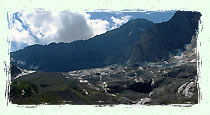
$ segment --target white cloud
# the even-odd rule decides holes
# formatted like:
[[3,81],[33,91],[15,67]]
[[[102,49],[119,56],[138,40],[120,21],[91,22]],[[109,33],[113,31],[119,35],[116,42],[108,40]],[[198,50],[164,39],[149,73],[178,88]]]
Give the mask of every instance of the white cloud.
[[[17,43],[22,43],[30,45],[34,44],[34,39],[30,36],[28,31],[25,30],[22,26],[21,22],[17,20],[14,20],[13,27],[12,25],[11,32],[11,40],[16,42]],[[16,45],[19,46],[21,45]]]
[[94,20],[89,20],[88,24],[89,22],[89,24],[92,28],[94,35],[95,37],[95,35],[99,35],[106,32],[107,30],[108,25],[109,27],[109,22],[105,20],[97,19],[92,19]]
[[[90,19],[91,15],[87,13],[75,13],[67,11],[59,12],[52,12],[48,11],[40,10],[38,11],[33,11],[32,13],[20,12],[19,14],[19,18],[24,22],[22,23],[18,22],[20,21],[15,20],[15,24],[14,22],[12,29],[12,40],[18,43],[19,42],[24,42],[24,43],[29,45],[34,44],[38,42],[40,44],[47,44],[53,42],[71,42],[77,40],[87,39],[92,37],[103,33],[106,32],[109,25],[109,22],[105,20],[97,19]],[[22,27],[22,24],[27,25],[28,29]],[[38,37],[36,38],[32,37],[32,35]],[[39,40],[34,40],[37,39]]]
[[97,19],[90,19],[91,15],[86,13],[82,13],[86,20],[88,24],[92,29],[93,31],[93,36],[98,35],[105,33],[108,29],[109,23],[107,20]]
[[116,18],[112,16],[111,19],[113,23],[114,21],[114,24],[111,29],[113,29],[117,28],[123,24],[127,22],[128,22],[128,20],[132,17],[128,15],[127,15],[125,16],[124,16],[120,18]]
[[30,36],[28,31],[24,30],[22,30],[20,31],[14,28],[12,28],[11,31],[11,40],[16,41],[18,43],[24,43],[29,45],[33,45],[35,42],[34,43],[34,38],[33,38]]

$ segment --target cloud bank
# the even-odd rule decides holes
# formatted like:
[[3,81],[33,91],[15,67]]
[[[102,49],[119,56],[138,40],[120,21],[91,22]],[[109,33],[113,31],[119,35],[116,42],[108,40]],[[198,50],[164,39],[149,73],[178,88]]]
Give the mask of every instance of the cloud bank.
[[79,13],[67,11],[57,12],[53,12],[41,10],[34,11],[31,13],[21,12],[17,13],[17,18],[14,18],[11,30],[12,35],[11,36],[12,43],[15,43],[16,49],[20,49],[22,45],[21,44],[29,45],[38,44],[48,44],[52,42],[71,42],[77,40],[82,40],[90,38],[96,35],[98,35],[104,33],[108,30],[109,22],[105,20],[99,19],[90,19],[91,15],[87,13]]
[[111,29],[113,29],[117,28],[121,25],[127,22],[128,22],[128,20],[132,17],[128,15],[125,16],[120,17],[122,18],[116,18],[112,16],[111,19],[113,23],[114,21],[114,24]]

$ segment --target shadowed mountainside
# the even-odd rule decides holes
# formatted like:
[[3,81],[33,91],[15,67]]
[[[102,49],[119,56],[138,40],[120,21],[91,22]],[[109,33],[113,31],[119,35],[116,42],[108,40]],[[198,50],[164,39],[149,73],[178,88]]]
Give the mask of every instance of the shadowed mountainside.
[[98,67],[102,67],[113,64],[129,64],[147,62],[153,61],[168,60],[169,52],[176,49],[183,49],[186,44],[189,44],[193,36],[198,28],[198,21],[201,15],[200,13],[196,12],[189,12],[177,11],[173,17],[169,21],[161,23],[155,24],[151,22],[144,19],[135,19],[130,21],[123,25],[119,28],[109,31],[101,35],[96,36],[90,39],[77,41],[70,43],[52,43],[48,45],[34,45],[30,46],[18,51],[11,53],[11,57],[15,64],[19,67],[26,69],[46,71],[57,72],[65,72],[75,70],[85,69]]
[[84,69],[88,68],[101,67],[112,64],[119,63],[126,61],[131,51],[131,46],[139,39],[141,34],[145,29],[150,28],[153,24],[153,22],[148,21],[144,19],[136,19],[128,22],[120,27],[120,28],[109,31],[101,35],[98,35],[92,38],[87,40],[83,40],[75,41],[71,43],[52,43],[48,45],[34,45],[30,46],[18,51],[11,53],[11,57],[17,66],[26,69],[38,70],[47,71],[68,71],[75,70]]
[[[9,97],[12,103],[21,104],[40,104],[44,103],[51,104],[95,104],[99,105],[104,104],[150,104],[154,105],[159,104],[194,104],[198,103],[198,99],[197,70],[197,32],[199,21],[201,14],[197,12],[186,12],[178,11],[169,21],[157,24],[140,19],[132,20],[119,28],[87,40],[76,41],[71,43],[53,43],[45,46],[39,45],[34,45],[12,53],[12,57],[15,64],[11,66],[12,81],[10,95]],[[43,71],[30,71],[21,68],[40,70]],[[42,72],[44,71],[51,71],[49,72]]]
[[169,21],[157,24],[156,24],[151,28],[147,29],[141,36],[141,39],[137,41],[135,45],[132,53],[130,57],[130,59],[131,63],[135,63],[139,62],[140,63],[145,61],[149,62],[152,61],[156,61],[167,60],[169,56],[170,51],[178,49],[183,49],[186,44],[189,44],[192,39],[192,36],[196,35],[196,30],[198,30],[198,25],[201,14],[197,12],[187,12],[177,11],[175,14]]

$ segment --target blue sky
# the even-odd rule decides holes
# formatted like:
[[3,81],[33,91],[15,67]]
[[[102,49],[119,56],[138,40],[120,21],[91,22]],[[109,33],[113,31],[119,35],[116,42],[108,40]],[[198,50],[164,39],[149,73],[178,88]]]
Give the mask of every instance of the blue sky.
[[141,18],[147,19],[152,22],[159,23],[168,20],[174,15],[175,11],[159,12],[153,12],[149,11],[145,12],[115,12],[79,12],[81,13],[75,12],[66,11],[58,12],[54,12],[42,10],[35,10],[29,13],[22,11],[14,13],[11,17],[9,21],[10,28],[11,32],[11,51],[15,51],[23,48],[30,45],[37,44],[48,44],[54,42],[71,42],[77,40],[88,39],[96,35],[102,34],[109,30],[117,28],[128,21],[132,19]]

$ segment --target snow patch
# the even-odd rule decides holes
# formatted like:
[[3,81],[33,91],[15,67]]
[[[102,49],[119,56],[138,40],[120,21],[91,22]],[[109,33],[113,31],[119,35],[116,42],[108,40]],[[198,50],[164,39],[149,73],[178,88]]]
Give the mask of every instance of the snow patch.
[[88,81],[86,80],[80,80],[80,83],[88,83]]
[[151,102],[151,98],[143,98],[138,102],[136,103],[138,104],[145,104]]
[[195,82],[187,82],[185,83],[180,87],[178,89],[177,93],[183,95],[187,98],[190,98],[194,95],[193,90],[194,92]]
[[130,31],[128,35],[129,36],[134,32],[132,31]]
[[135,81],[136,83],[140,82],[144,82],[144,80],[140,77],[141,78],[136,78]]
[[98,103],[103,103],[104,101],[99,100]]
[[88,95],[89,94],[87,90],[85,89],[83,89],[83,93],[84,91],[85,95]]
[[151,86],[154,86],[155,82],[156,81],[152,78]]
[[197,59],[194,59],[189,62],[197,62]]
[[23,72],[19,74],[13,79],[16,79],[22,76],[24,76],[35,72],[37,71],[24,70],[20,70]]

